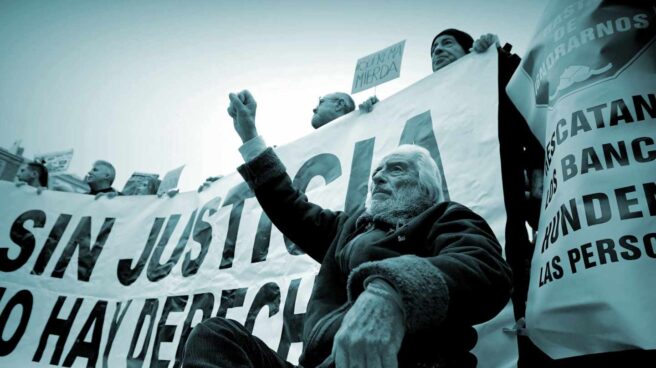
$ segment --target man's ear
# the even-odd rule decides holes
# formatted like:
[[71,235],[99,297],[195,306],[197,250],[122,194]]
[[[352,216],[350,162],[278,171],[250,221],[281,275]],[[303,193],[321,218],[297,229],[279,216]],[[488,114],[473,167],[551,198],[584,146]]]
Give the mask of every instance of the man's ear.
[[340,98],[336,100],[336,111],[342,112],[345,111],[346,107],[345,101]]

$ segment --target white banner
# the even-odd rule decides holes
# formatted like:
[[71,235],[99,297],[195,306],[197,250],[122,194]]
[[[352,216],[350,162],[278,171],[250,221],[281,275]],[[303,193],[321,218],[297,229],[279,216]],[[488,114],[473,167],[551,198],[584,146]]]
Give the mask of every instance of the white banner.
[[[66,366],[124,367],[155,366],[179,367],[184,342],[192,327],[205,318],[219,315],[238,320],[291,362],[296,362],[302,348],[300,341],[301,323],[318,265],[286,240],[270,223],[241,177],[233,172],[201,193],[181,193],[173,198],[149,196],[123,196],[94,200],[92,196],[46,191],[39,196],[9,183],[0,183],[0,269],[2,273],[0,295],[0,366],[40,367],[51,364]],[[449,198],[467,205],[485,218],[503,243],[505,222],[497,132],[497,55],[493,51],[480,55],[470,55],[376,105],[369,115],[356,111],[291,144],[276,149],[295,183],[313,202],[335,210],[355,211],[364,203],[373,166],[400,143],[418,143],[429,149],[443,173]],[[500,329],[513,326],[512,311],[507,307],[504,313],[480,332],[479,367],[511,367],[516,357],[515,340]]]
[[533,256],[526,316],[529,337],[552,358],[559,358],[632,349],[655,349],[656,303],[653,281],[656,277],[656,113],[656,10],[650,2],[574,1],[553,1],[546,9],[530,50],[511,81],[508,91],[546,150],[543,202],[536,247]]

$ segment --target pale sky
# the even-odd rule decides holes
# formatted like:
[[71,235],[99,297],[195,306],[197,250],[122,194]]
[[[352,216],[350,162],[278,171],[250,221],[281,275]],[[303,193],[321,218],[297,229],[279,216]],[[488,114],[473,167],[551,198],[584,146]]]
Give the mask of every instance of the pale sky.
[[[342,1],[64,1],[0,0],[0,146],[9,148],[15,140],[22,140],[26,156],[74,148],[75,154],[68,172],[83,176],[97,158],[112,162],[118,171],[114,187],[120,190],[133,171],[163,174],[181,165],[186,164],[179,186],[182,191],[194,190],[209,176],[232,173],[241,162],[237,148],[241,143],[226,112],[229,92],[250,89],[258,103],[257,128],[269,144],[283,145],[314,131],[309,122],[319,96],[337,91],[350,92],[356,62],[359,58],[406,39],[400,78],[375,88],[378,98],[384,99],[430,74],[430,43],[435,34],[446,28],[458,28],[471,34],[474,39],[485,33],[497,33],[502,41],[513,44],[513,51],[523,57],[546,2],[539,0]],[[354,94],[356,105],[375,93],[373,89]]]

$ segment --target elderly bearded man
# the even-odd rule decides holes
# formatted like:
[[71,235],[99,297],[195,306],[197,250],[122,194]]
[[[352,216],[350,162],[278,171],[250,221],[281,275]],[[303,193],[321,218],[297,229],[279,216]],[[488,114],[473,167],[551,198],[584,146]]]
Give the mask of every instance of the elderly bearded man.
[[[284,166],[258,135],[255,124],[256,102],[248,91],[231,95],[229,113],[233,118],[235,128],[244,143],[240,150],[246,161],[238,170],[252,189],[264,211],[281,231],[321,265],[304,320],[303,339],[304,349],[299,361],[302,367],[475,367],[476,359],[469,351],[478,339],[472,325],[484,322],[496,315],[508,301],[511,287],[510,271],[501,255],[501,248],[492,231],[483,219],[462,205],[440,200],[440,179],[436,164],[425,149],[411,145],[400,146],[382,160],[373,173],[371,190],[366,209],[352,216],[328,210],[308,202],[307,197],[294,188]],[[184,367],[293,367],[237,322],[220,318],[210,318],[195,327],[186,343]]]

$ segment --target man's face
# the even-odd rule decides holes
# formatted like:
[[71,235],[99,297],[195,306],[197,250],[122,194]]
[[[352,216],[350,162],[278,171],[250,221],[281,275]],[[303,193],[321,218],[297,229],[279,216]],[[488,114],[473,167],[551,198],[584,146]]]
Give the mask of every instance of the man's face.
[[373,212],[379,212],[389,210],[397,210],[406,205],[416,197],[422,195],[419,183],[419,172],[416,164],[411,154],[405,153],[395,153],[385,157],[377,167],[372,175],[371,200],[371,208]]
[[464,56],[466,52],[453,36],[449,35],[440,35],[435,41],[432,46],[431,55],[432,53],[432,68],[433,72],[438,70]]
[[314,114],[311,122],[312,126],[316,129],[339,117],[343,115],[344,108],[341,108],[340,98],[334,94],[329,94],[319,99],[319,103],[313,110]]
[[153,179],[148,179],[144,180],[140,180],[137,184],[135,190],[135,194],[138,195],[145,195],[156,194],[151,191],[153,184],[152,186]]
[[35,176],[35,171],[30,168],[27,164],[21,164],[16,174],[16,179],[21,182],[30,183],[31,181]]
[[149,191],[148,181],[144,180],[140,180],[142,181],[139,181],[137,185],[136,184],[135,194],[141,195],[150,194]]
[[87,174],[85,178],[87,184],[96,183],[102,180],[108,179],[110,176],[110,172],[108,167],[104,165],[100,164],[94,164],[91,170]]

